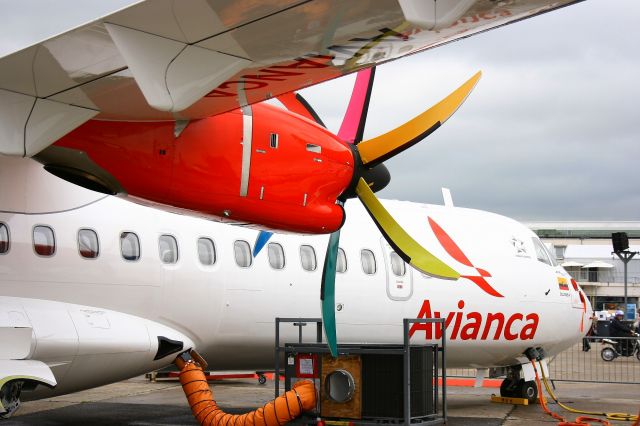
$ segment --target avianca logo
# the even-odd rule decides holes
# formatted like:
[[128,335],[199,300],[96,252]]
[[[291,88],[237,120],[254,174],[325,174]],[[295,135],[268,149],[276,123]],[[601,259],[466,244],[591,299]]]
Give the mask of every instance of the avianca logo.
[[461,278],[466,278],[474,283],[486,293],[495,297],[504,297],[489,284],[485,278],[491,277],[491,274],[486,270],[475,267],[454,241],[433,219],[429,217],[428,220],[430,226],[438,240],[442,246],[452,258],[464,265],[475,269],[479,275],[462,275]]
[[[449,339],[458,340],[532,340],[535,336],[539,322],[539,315],[535,313],[524,314],[516,313],[508,317],[500,312],[483,314],[475,311],[466,313],[462,311],[465,305],[465,301],[461,300],[457,304],[459,311],[453,311],[446,314],[438,311],[432,312],[430,300],[424,300],[417,318],[445,318],[445,326],[447,330],[451,330]],[[408,334],[412,337],[416,331],[425,331],[425,340],[439,339],[442,337],[442,328],[440,323],[413,323]]]

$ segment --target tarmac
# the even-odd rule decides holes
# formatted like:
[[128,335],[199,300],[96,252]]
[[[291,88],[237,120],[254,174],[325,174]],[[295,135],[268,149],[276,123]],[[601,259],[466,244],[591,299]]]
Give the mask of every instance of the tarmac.
[[[151,382],[144,377],[140,377],[90,390],[53,398],[23,403],[18,412],[10,419],[0,422],[0,426],[19,426],[36,425],[40,426],[119,425],[143,426],[162,425],[196,425],[177,379]],[[461,426],[472,425],[489,425],[528,426],[540,424],[557,424],[557,421],[546,415],[538,404],[525,406],[490,402],[491,394],[500,392],[494,387],[475,388],[471,387],[447,386],[447,425]],[[620,412],[636,414],[640,411],[640,385],[566,382],[556,382],[556,394],[560,401],[575,408],[601,412]],[[230,412],[242,413],[259,407],[274,397],[274,384],[271,379],[264,385],[259,385],[256,379],[227,380],[210,382],[215,398],[220,406]],[[550,408],[573,422],[578,415],[564,411],[554,403],[550,403]],[[611,421],[611,424],[631,426],[631,422]]]

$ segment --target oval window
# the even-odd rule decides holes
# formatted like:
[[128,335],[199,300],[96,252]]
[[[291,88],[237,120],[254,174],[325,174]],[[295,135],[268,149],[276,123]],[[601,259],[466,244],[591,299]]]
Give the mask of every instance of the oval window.
[[177,263],[178,259],[178,246],[176,238],[174,236],[165,234],[159,237],[159,253],[161,262],[165,264],[173,264]]
[[376,273],[376,262],[374,253],[370,250],[364,248],[361,252],[361,258],[362,268],[365,274],[372,275]]
[[315,251],[313,247],[308,245],[302,245],[300,248],[300,252],[301,262],[303,269],[307,271],[314,271],[317,266]]
[[122,232],[120,236],[121,254],[123,258],[128,261],[135,261],[139,259],[141,254],[139,238],[135,233],[131,232]]
[[34,251],[40,256],[47,257],[54,256],[56,248],[54,231],[50,227],[46,226],[35,226],[33,229],[33,241]]
[[203,238],[198,238],[198,244],[197,242],[198,249],[198,253],[200,264],[208,266],[213,265],[216,261],[216,254],[214,242],[209,238]]
[[94,259],[98,257],[99,253],[99,244],[98,237],[95,231],[88,229],[80,229],[78,232],[78,249],[81,257],[87,259]]
[[338,273],[342,273],[346,272],[347,268],[347,261],[345,252],[342,248],[338,248],[336,270]]
[[275,269],[283,269],[285,265],[285,259],[283,247],[277,243],[269,243],[268,248],[268,257],[270,266]]
[[252,262],[252,258],[250,246],[248,242],[242,240],[238,240],[234,242],[234,252],[235,260],[238,266],[245,268],[251,266]]
[[4,254],[8,252],[10,247],[10,243],[9,232],[8,226],[4,223],[0,222],[0,254]]
[[404,261],[396,252],[392,251],[390,254],[390,258],[392,270],[393,274],[399,277],[404,276],[406,272],[406,265]]

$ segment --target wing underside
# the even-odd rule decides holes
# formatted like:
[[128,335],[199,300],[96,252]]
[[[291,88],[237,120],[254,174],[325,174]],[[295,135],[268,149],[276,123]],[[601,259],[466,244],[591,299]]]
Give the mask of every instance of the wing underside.
[[507,2],[476,0],[425,2],[418,0],[379,0],[327,1],[276,0],[265,2],[249,0],[161,0],[141,2],[0,59],[0,154],[31,156],[91,118],[110,120],[188,120],[206,117],[235,109],[246,103],[254,103],[346,74],[570,4],[576,0],[518,0]]

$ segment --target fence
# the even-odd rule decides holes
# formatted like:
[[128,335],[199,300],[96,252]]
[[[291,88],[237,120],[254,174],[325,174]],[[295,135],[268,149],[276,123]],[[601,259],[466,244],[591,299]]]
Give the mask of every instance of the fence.
[[[602,338],[593,336],[586,338],[591,349],[587,351],[583,351],[583,343],[576,344],[571,348],[557,355],[549,364],[550,378],[554,381],[595,382],[640,384],[640,360],[637,350],[632,356],[618,356],[610,361],[605,361],[602,356],[602,350],[611,346],[602,342]],[[614,340],[626,341],[631,346],[638,338],[628,337],[630,338],[618,338]]]
[[[605,361],[601,354],[603,349],[612,346],[601,342],[602,338],[592,336],[587,338],[591,349],[583,352],[583,343],[579,343],[551,359],[549,365],[550,380],[555,381],[590,382],[631,384],[640,384],[640,359],[637,350],[631,357],[618,356],[611,361]],[[476,369],[448,368],[446,373],[450,377],[476,377]],[[631,337],[627,338],[616,338],[616,340],[624,340],[632,344],[637,338]]]

